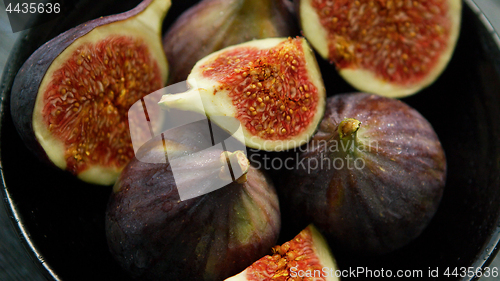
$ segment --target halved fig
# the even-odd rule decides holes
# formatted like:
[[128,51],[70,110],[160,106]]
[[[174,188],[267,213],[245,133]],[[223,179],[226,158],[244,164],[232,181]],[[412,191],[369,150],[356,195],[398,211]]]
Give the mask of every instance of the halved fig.
[[382,254],[395,250],[407,244],[419,235],[429,223],[437,209],[444,190],[446,174],[446,158],[438,137],[426,119],[414,109],[400,101],[380,96],[359,93],[338,95],[328,99],[325,115],[318,132],[311,141],[298,155],[297,164],[293,169],[285,171],[282,177],[283,181],[279,186],[283,194],[285,207],[298,217],[304,215],[306,220],[312,221],[332,242],[337,249],[356,255],[361,254],[365,255]]
[[21,137],[28,147],[41,159],[73,174],[82,180],[90,183],[108,185],[114,183],[119,173],[134,155],[130,138],[127,120],[127,112],[130,106],[144,96],[164,86],[168,73],[168,67],[161,41],[161,29],[163,20],[170,6],[170,0],[145,0],[135,8],[125,13],[104,17],[85,23],[63,33],[40,47],[24,64],[17,75],[12,88],[11,111],[14,123]]
[[[260,171],[251,166],[243,151],[226,152],[216,147],[206,149],[199,144],[209,142],[212,136],[201,134],[202,130],[190,124],[187,131],[182,127],[167,131],[161,138],[156,137],[142,147],[135,158],[127,165],[116,183],[107,207],[106,216],[106,232],[109,248],[114,257],[126,271],[139,280],[222,280],[241,271],[253,262],[265,255],[278,239],[281,221],[277,195],[271,181]],[[229,184],[209,193],[205,192],[207,185],[229,179]],[[198,192],[203,195],[183,200],[182,194]],[[239,171],[243,175],[232,181],[232,175]],[[229,162],[231,171],[226,168]]]
[[256,39],[261,39],[275,37],[286,37],[298,34],[294,19],[282,0],[204,0],[188,10],[179,17],[164,37],[164,49],[171,67],[174,71],[169,79],[169,83],[176,83],[186,80],[191,70],[197,61],[210,54],[223,48]]
[[242,272],[230,278],[225,281],[242,281],[246,280],[253,281],[266,281],[305,280],[328,281],[339,280],[337,272],[337,267],[328,245],[319,231],[312,224],[300,232],[294,239],[279,246],[272,247],[273,254],[264,257],[254,263]]
[[453,53],[459,33],[461,17],[461,0],[358,0],[354,1],[340,0],[297,0],[301,25],[305,36],[322,57],[329,60],[335,64],[341,76],[354,87],[361,91],[392,97],[404,97],[415,93],[433,83],[446,67]]
[[273,38],[252,41],[223,49],[204,58],[196,64],[187,80],[190,90],[180,94],[165,94],[159,103],[162,107],[196,111],[211,117],[221,127],[229,131],[233,124],[226,124],[213,117],[222,116],[232,116],[240,122],[244,137],[239,140],[249,147],[264,150],[277,151],[286,150],[306,143],[316,130],[324,112],[325,100],[325,90],[316,60],[305,39],[301,38]]

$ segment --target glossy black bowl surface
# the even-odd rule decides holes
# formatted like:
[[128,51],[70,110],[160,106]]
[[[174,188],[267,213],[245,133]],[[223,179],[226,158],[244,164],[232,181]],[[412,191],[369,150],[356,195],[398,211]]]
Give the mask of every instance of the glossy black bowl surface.
[[[475,268],[487,266],[495,256],[500,233],[500,40],[479,10],[471,1],[465,1],[460,38],[452,60],[443,74],[434,84],[420,93],[403,100],[420,111],[431,122],[442,142],[448,159],[449,170],[445,193],[437,214],[425,232],[415,241],[401,250],[381,257],[369,258],[337,257],[341,269],[364,267],[373,270],[422,270],[424,277],[428,277],[429,269],[438,269],[440,278],[444,276],[444,270],[471,266]],[[104,212],[111,188],[85,184],[65,173],[44,165],[27,150],[14,128],[9,107],[10,92],[14,77],[24,61],[41,45],[60,33],[83,22],[101,16],[125,11],[135,6],[138,1],[100,1],[78,0],[71,14],[23,33],[13,50],[1,81],[0,89],[1,101],[0,115],[1,121],[0,141],[1,173],[3,180],[3,194],[19,234],[33,258],[37,260],[41,271],[51,280],[130,280],[127,275],[112,258],[107,247],[104,229]],[[355,91],[335,73],[332,66],[319,60],[329,95]],[[164,27],[168,27],[182,11],[197,1],[184,1],[174,0]]]

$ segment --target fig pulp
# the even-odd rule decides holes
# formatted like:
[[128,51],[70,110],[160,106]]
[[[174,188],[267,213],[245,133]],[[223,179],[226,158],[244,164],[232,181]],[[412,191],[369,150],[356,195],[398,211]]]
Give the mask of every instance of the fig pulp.
[[[209,193],[187,200],[182,200],[179,194],[186,192],[179,187],[202,190],[207,182],[232,177],[224,168],[226,161],[222,150],[215,148],[200,150],[199,143],[204,143],[211,135],[199,137],[201,131],[195,128],[187,131],[175,129],[164,134],[163,140],[155,138],[138,151],[138,158],[134,158],[125,168],[115,185],[106,211],[106,233],[111,253],[126,271],[140,280],[222,280],[239,272],[266,254],[277,241],[280,227],[280,214],[277,195],[271,182],[263,173],[251,166],[242,151],[228,153],[228,162],[239,164],[231,166],[233,173],[239,168],[245,174],[228,185]],[[160,163],[165,156],[164,146],[168,148],[167,163]],[[180,168],[174,171],[172,167],[174,160]]]
[[293,17],[281,0],[204,0],[188,10],[179,17],[164,37],[164,49],[171,67],[176,70],[171,73],[170,84],[184,81],[197,61],[210,54],[223,48],[256,39],[261,39],[275,37],[287,37],[297,34]]
[[199,112],[207,115],[222,128],[229,131],[233,124],[226,124],[219,116],[231,116],[240,122],[243,134],[241,141],[248,147],[272,151],[281,151],[306,143],[314,133],[324,112],[325,90],[316,60],[305,39],[301,38],[292,39],[272,38],[252,41],[223,49],[204,58],[196,64],[187,80],[190,90],[180,94],[165,94],[159,103],[164,108],[174,108]]
[[134,9],[124,13],[101,18],[85,23],[63,33],[40,47],[24,64],[17,75],[12,88],[11,110],[14,123],[21,137],[28,147],[41,159],[73,174],[90,183],[108,185],[113,184],[119,173],[130,159],[134,156],[127,121],[127,112],[130,106],[144,96],[164,86],[169,72],[161,41],[161,28],[163,20],[170,6],[170,0],[145,0]]
[[281,186],[287,207],[298,216],[305,213],[305,219],[312,220],[333,243],[337,249],[356,254],[377,254],[386,253],[406,245],[422,232],[436,211],[445,186],[446,166],[445,155],[437,136],[432,127],[422,115],[401,101],[369,94],[345,94],[329,98],[325,115],[318,132],[299,155],[295,169],[286,171]]
[[364,0],[351,1],[323,0],[298,0],[301,25],[305,36],[322,57],[334,62],[341,76],[354,87],[361,91],[392,97],[402,97],[414,94],[434,82],[446,67],[453,53],[459,33],[461,17],[461,0],[414,0],[386,1]]
[[261,281],[307,280],[326,281],[340,280],[336,275],[337,266],[329,248],[324,238],[315,227],[311,224],[297,235],[294,239],[279,246],[272,247],[273,254],[264,257],[254,263],[249,267],[239,274],[230,278],[225,281],[238,281],[242,280]]

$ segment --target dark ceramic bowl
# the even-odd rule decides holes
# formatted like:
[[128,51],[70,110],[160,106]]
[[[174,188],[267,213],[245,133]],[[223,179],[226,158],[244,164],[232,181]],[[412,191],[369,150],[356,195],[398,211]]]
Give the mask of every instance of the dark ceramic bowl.
[[[404,100],[419,111],[432,123],[440,138],[447,154],[449,169],[447,184],[443,199],[435,218],[422,235],[415,241],[401,250],[381,257],[356,259],[346,256],[336,256],[341,269],[364,267],[373,270],[422,270],[424,277],[428,277],[428,269],[439,269],[439,276],[443,278],[445,270],[463,267],[484,268],[490,263],[497,251],[500,221],[500,41],[490,25],[472,1],[465,1],[461,33],[455,54],[447,69],[434,84],[420,93]],[[0,116],[1,120],[1,174],[3,178],[2,190],[17,229],[30,254],[40,266],[40,270],[51,280],[130,280],[127,275],[112,258],[107,247],[104,228],[104,211],[112,188],[87,185],[64,173],[42,164],[25,147],[13,126],[9,104],[10,91],[15,75],[22,64],[40,45],[62,32],[83,22],[104,15],[125,11],[136,5],[138,1],[117,0],[103,1],[80,0],[76,2],[75,9],[65,16],[22,34],[13,50],[3,76],[0,88],[1,102]],[[335,73],[333,67],[319,59],[329,95],[355,91]],[[175,0],[165,23],[165,29],[184,10],[195,2]]]

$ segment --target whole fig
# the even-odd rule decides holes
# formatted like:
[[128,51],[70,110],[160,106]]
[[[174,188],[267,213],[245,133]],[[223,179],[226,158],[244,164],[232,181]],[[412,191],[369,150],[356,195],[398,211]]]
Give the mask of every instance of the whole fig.
[[328,99],[325,115],[318,131],[311,141],[298,155],[296,166],[282,177],[284,181],[280,186],[283,192],[288,209],[294,210],[297,217],[304,213],[307,220],[311,220],[334,244],[336,248],[355,254],[383,254],[402,247],[414,239],[424,230],[436,211],[445,186],[446,166],[445,155],[438,138],[428,121],[414,109],[400,101],[379,96],[359,93],[338,95]]
[[[273,186],[265,175],[250,165],[243,151],[225,152],[215,147],[199,151],[198,143],[203,139],[195,129],[183,134],[180,129],[172,134],[165,134],[163,139],[154,139],[138,151],[137,155],[124,170],[114,187],[106,212],[106,233],[111,253],[124,269],[140,280],[221,280],[241,271],[266,254],[277,241],[280,228],[280,214],[277,196]],[[186,192],[180,188],[202,189],[212,181],[231,177],[239,168],[243,175],[228,185],[212,192],[187,200],[182,200],[180,194]],[[227,163],[239,163],[231,166],[232,174],[225,168]],[[168,148],[168,160],[165,160],[164,146]],[[173,172],[174,159],[178,169]]]

